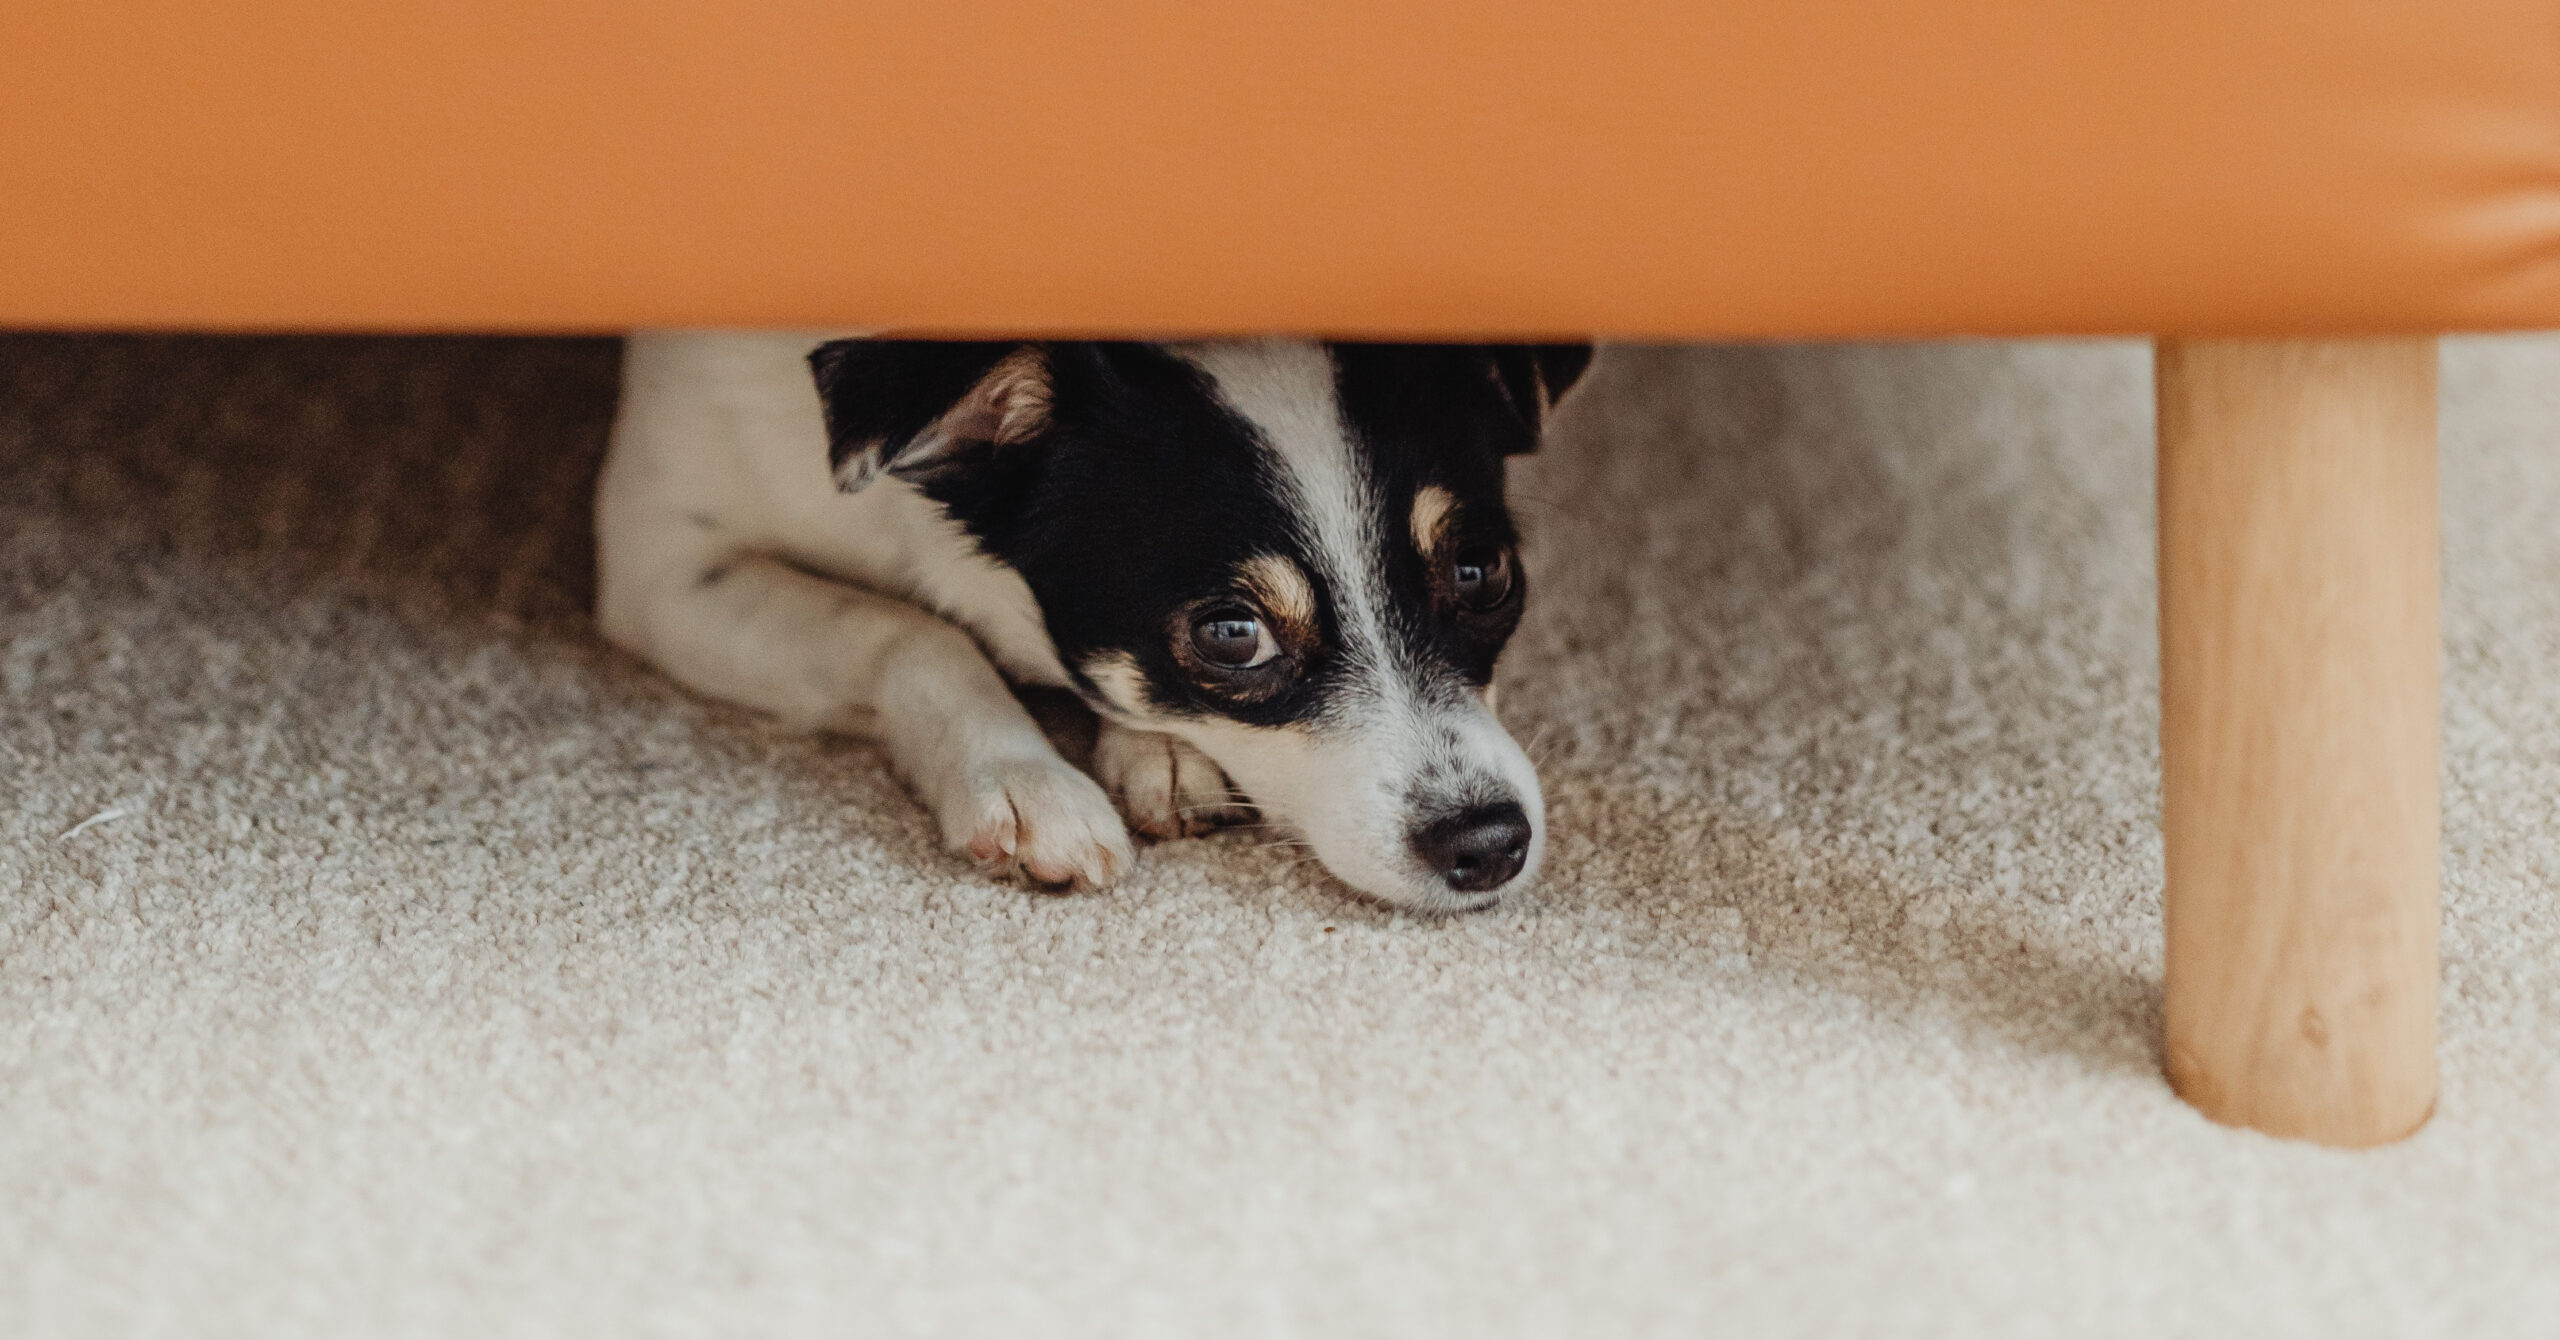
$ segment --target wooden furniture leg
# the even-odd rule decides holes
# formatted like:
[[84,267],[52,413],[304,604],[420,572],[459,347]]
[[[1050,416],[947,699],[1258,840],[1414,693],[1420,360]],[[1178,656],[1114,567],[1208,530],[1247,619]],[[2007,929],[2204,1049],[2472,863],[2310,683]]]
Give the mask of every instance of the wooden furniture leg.
[[2327,1144],[2361,1146],[2397,1140],[2424,1124],[2436,1095],[2439,684],[2436,341],[2424,339],[2160,340],[2157,355],[2166,920],[2166,1069],[2175,1091],[2213,1120]]

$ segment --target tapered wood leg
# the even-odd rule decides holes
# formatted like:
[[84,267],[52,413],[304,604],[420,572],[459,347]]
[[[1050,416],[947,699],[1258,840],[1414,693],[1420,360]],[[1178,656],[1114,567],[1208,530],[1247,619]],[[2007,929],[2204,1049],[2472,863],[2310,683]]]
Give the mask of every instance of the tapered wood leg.
[[2435,340],[2161,340],[2157,352],[2166,920],[2166,1067],[2175,1091],[2215,1121],[2328,1144],[2362,1146],[2400,1139],[2424,1123],[2436,1098],[2439,679]]

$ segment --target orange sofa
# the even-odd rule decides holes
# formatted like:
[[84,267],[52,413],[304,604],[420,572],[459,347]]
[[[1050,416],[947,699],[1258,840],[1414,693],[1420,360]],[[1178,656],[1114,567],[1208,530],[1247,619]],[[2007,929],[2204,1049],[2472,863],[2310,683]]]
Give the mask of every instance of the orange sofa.
[[2336,1143],[2372,1143],[2413,1130],[2433,1104],[2437,741],[2432,336],[2446,330],[2560,326],[2560,0],[2155,0],[2057,5],[2018,0],[1429,4],[798,0],[460,0],[392,8],[287,0],[16,0],[0,30],[0,324],[82,327],[595,330],[666,324],[841,326],[951,333],[1155,334],[1280,330],[1392,336],[1848,337],[2109,332],[2160,336],[2168,1068],[2180,1091],[2216,1118]]

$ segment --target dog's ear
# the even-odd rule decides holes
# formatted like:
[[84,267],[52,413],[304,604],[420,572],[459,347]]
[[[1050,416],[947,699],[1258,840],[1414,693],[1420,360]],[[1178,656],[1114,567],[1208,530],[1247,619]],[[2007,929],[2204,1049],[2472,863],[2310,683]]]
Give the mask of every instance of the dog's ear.
[[1593,346],[1587,343],[1489,346],[1496,382],[1532,431],[1528,440],[1533,448],[1550,414],[1585,373],[1593,355]]
[[1020,444],[1038,436],[1049,424],[1052,369],[1044,346],[1019,342],[958,342],[849,339],[825,343],[808,355],[828,433],[831,469],[840,490],[858,491],[884,472],[913,479],[957,463],[976,451]]

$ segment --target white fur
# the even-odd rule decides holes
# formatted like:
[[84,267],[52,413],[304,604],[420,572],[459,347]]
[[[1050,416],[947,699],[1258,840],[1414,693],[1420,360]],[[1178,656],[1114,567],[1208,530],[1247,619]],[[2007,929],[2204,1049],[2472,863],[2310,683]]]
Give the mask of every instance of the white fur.
[[1177,351],[1210,377],[1224,400],[1259,430],[1271,454],[1273,483],[1292,498],[1307,547],[1335,595],[1341,654],[1351,669],[1351,691],[1327,718],[1300,729],[1258,729],[1227,721],[1150,720],[1140,724],[1183,736],[1217,761],[1255,802],[1304,836],[1321,861],[1347,883],[1402,905],[1451,910],[1493,902],[1494,894],[1459,894],[1423,867],[1406,843],[1416,819],[1407,799],[1416,779],[1438,773],[1491,789],[1505,785],[1530,817],[1533,841],[1514,888],[1534,880],[1545,846],[1542,798],[1532,765],[1479,698],[1431,692],[1399,658],[1386,633],[1382,545],[1374,489],[1344,428],[1331,362],[1320,347],[1293,341],[1190,345]]
[[[893,475],[843,493],[828,468],[823,419],[805,356],[824,338],[813,334],[653,333],[633,337],[626,353],[624,396],[598,498],[599,617],[607,636],[699,690],[811,725],[873,733],[936,815],[951,846],[1044,883],[1108,884],[1132,861],[1129,840],[1104,789],[1060,758],[997,673],[1035,684],[1068,684],[1031,593],[1016,573],[986,558],[938,506]],[[1493,900],[1448,889],[1407,848],[1412,788],[1427,775],[1516,798],[1531,817],[1534,838],[1516,888],[1533,879],[1546,842],[1535,771],[1480,698],[1419,683],[1388,641],[1371,484],[1344,432],[1327,356],[1312,344],[1271,341],[1181,349],[1268,441],[1273,486],[1284,491],[1336,599],[1353,689],[1323,720],[1284,730],[1153,715],[1135,664],[1087,666],[1105,702],[1096,769],[1139,825],[1160,835],[1190,831],[1230,807],[1229,776],[1273,819],[1303,835],[1327,867],[1350,885],[1404,906],[1453,910]]]
[[987,864],[1047,884],[1108,885],[1135,860],[1127,834],[1101,787],[1065,762],[1008,689],[989,655],[1020,680],[1065,682],[1031,596],[1017,575],[983,558],[934,505],[892,477],[854,494],[839,493],[827,470],[823,421],[805,358],[816,336],[663,333],[634,336],[626,352],[624,395],[598,495],[599,619],[607,636],[699,690],[804,724],[872,733],[938,818],[947,843]]

